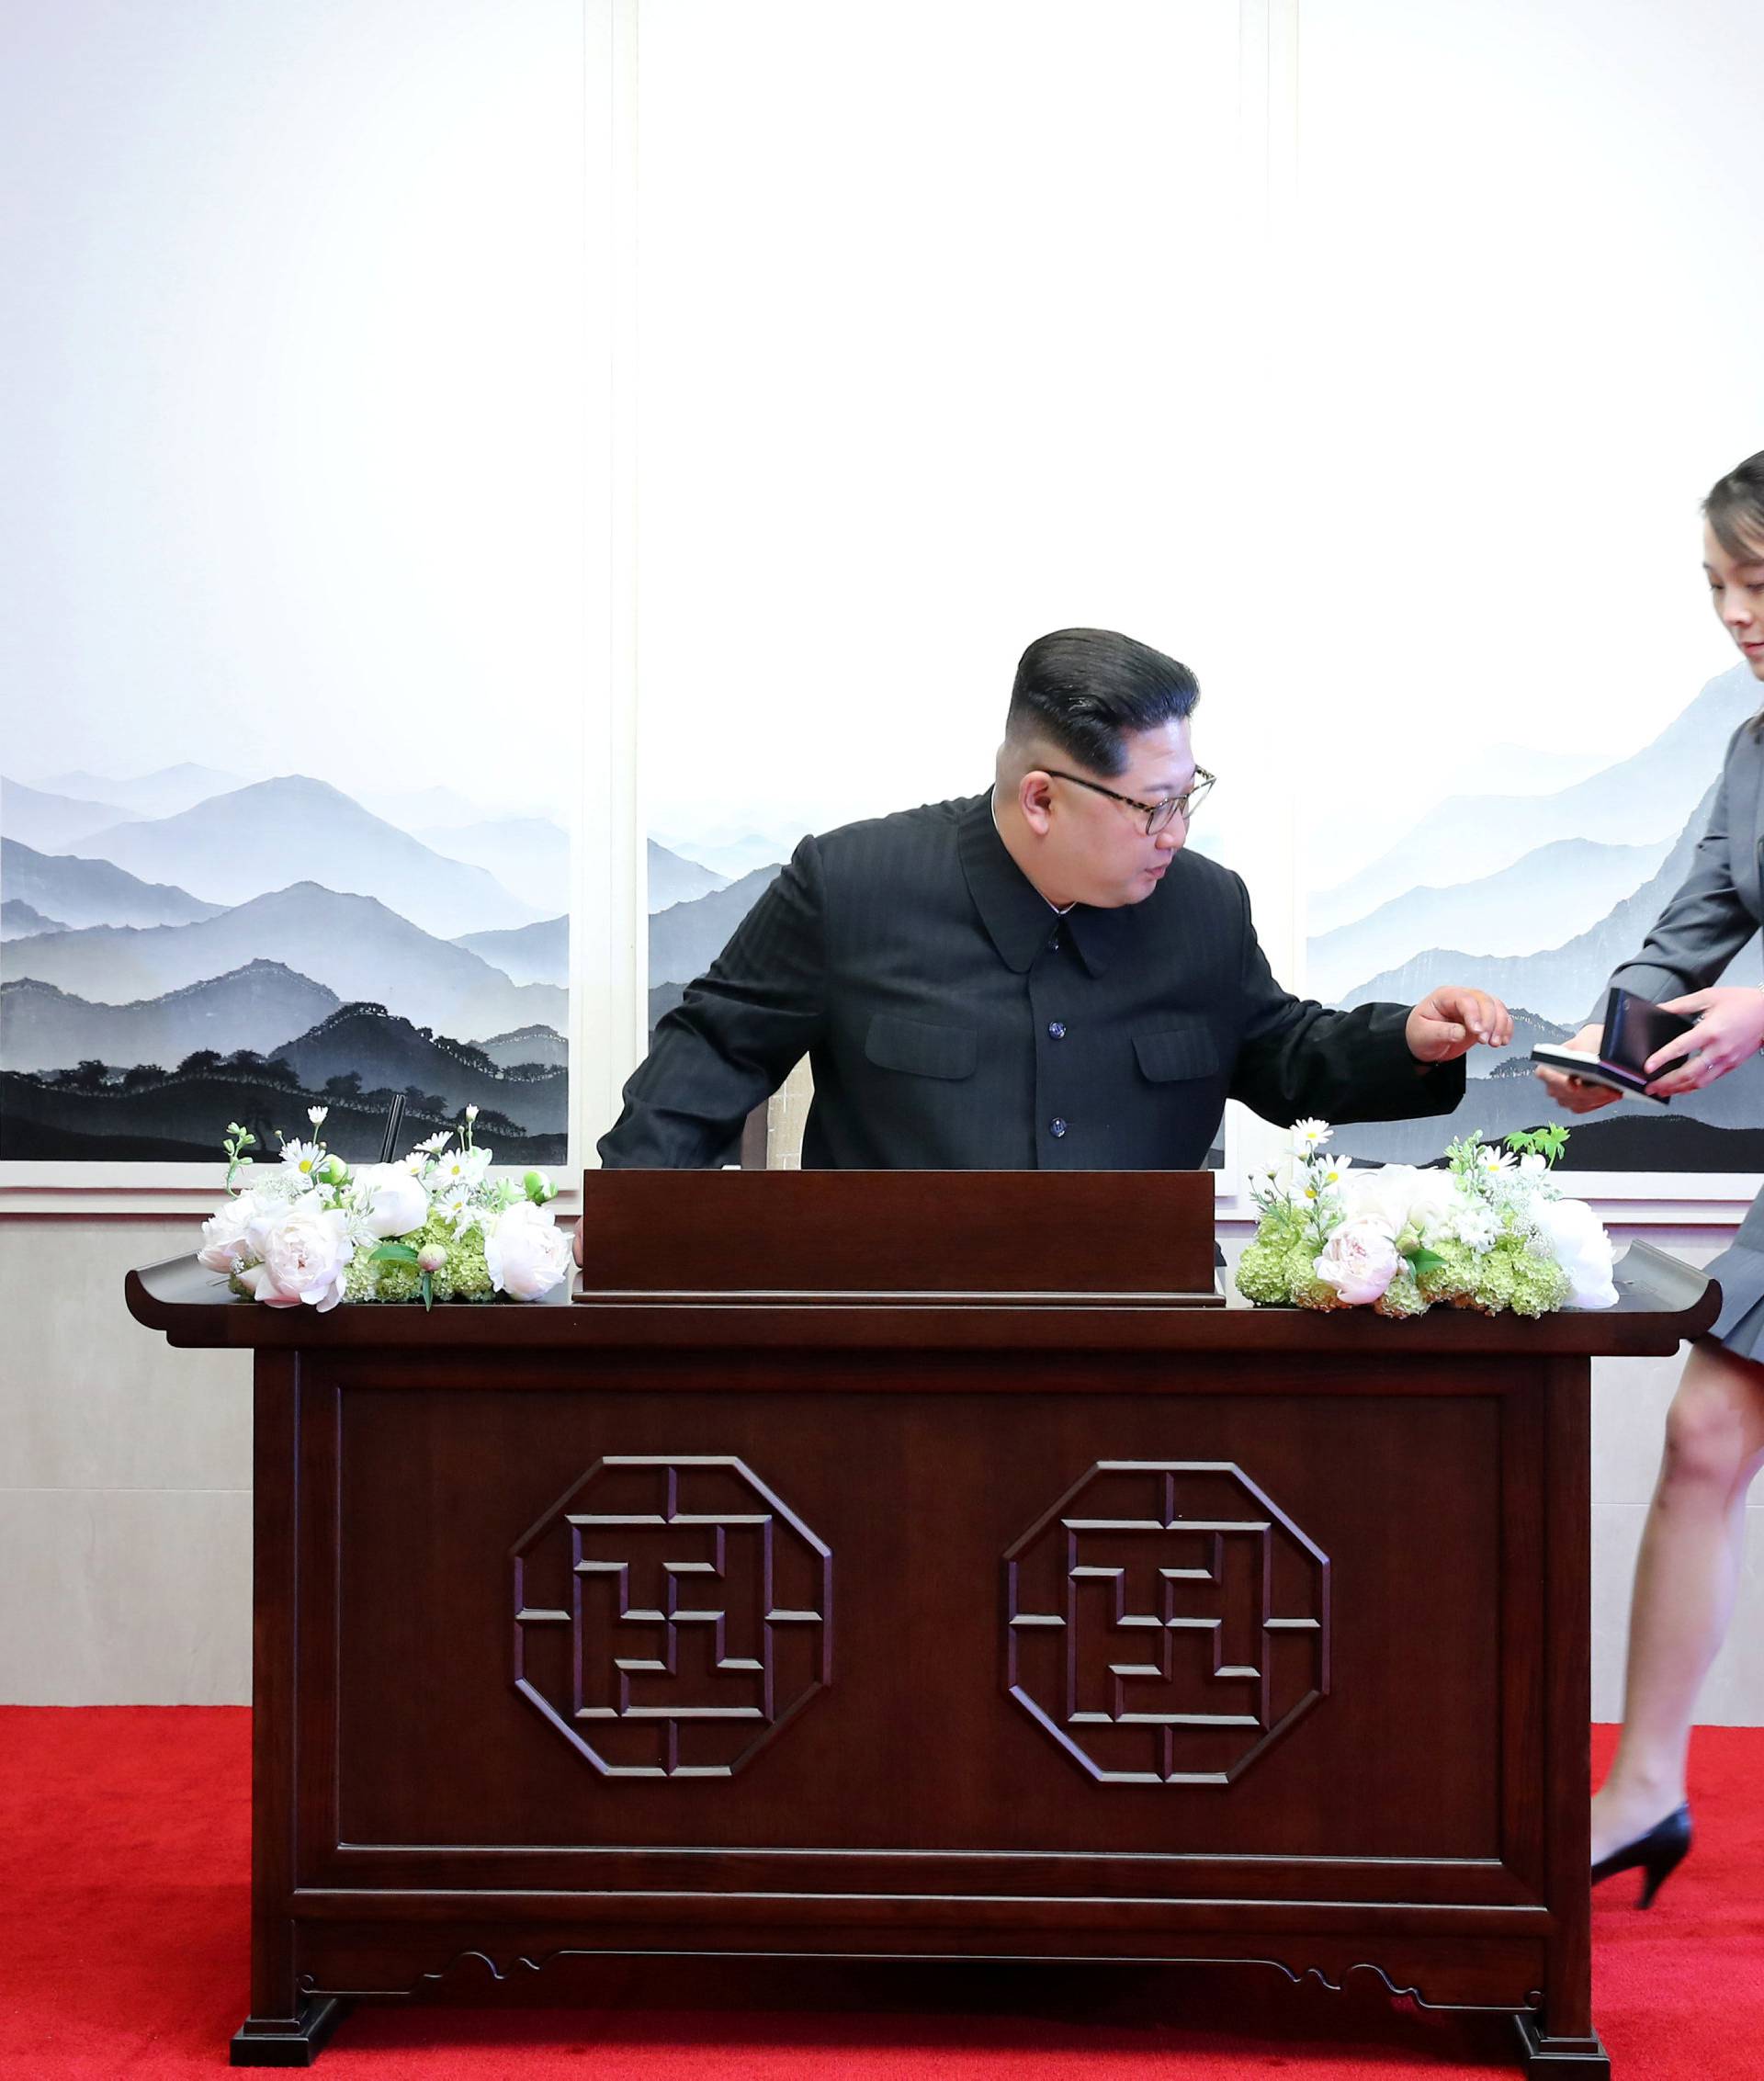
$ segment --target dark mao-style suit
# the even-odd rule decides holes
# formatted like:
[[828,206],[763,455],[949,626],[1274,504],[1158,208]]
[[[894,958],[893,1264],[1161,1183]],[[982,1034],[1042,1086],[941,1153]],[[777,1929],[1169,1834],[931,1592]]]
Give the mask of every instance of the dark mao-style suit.
[[650,1053],[626,1085],[624,1112],[598,1147],[605,1167],[696,1168],[728,1160],[746,1116],[808,1053],[816,1086],[801,1159],[811,1168],[1159,1170],[1201,1167],[1230,1095],[1279,1125],[1313,1115],[1337,1122],[1450,1114],[1464,1092],[1462,1061],[1424,1069],[1403,1041],[1408,1007],[1377,1004],[1339,1012],[1291,996],[1275,982],[1254,933],[1246,890],[1238,876],[1192,850],[1181,850],[1148,899],[1133,906],[1055,912],[1008,855],[984,794],[845,827],[803,843],[714,964],[657,1027]]

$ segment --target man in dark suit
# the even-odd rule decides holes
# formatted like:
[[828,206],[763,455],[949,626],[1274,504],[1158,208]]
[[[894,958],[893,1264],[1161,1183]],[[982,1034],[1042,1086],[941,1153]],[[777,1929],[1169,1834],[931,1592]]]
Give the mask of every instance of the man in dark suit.
[[1184,846],[1190,819],[1213,779],[1193,762],[1189,726],[1199,687],[1185,666],[1123,635],[1075,628],[1038,639],[1021,660],[990,793],[898,813],[805,840],[711,967],[657,1027],[650,1053],[625,1087],[623,1114],[598,1147],[605,1167],[709,1168],[729,1159],[745,1117],[807,1053],[816,1087],[802,1147],[806,1168],[1163,1169],[1200,1167],[1231,1095],[1272,1121],[1394,1119],[1450,1113],[1462,1100],[1466,1050],[1511,1037],[1506,1007],[1476,990],[1443,987],[1411,1007],[1376,1004],[1340,1012],[1293,997],[1276,983],[1257,941],[1242,881]]

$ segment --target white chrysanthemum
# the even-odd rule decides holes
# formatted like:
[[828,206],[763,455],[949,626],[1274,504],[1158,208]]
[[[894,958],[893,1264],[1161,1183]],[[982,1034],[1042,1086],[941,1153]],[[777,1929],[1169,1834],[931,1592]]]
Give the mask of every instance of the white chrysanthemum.
[[469,1190],[481,1182],[490,1164],[491,1153],[488,1149],[462,1149],[446,1152],[436,1157],[431,1168],[429,1178],[432,1189],[439,1193],[450,1193],[458,1189]]
[[1486,1206],[1465,1203],[1460,1205],[1451,1217],[1449,1227],[1453,1238],[1474,1250],[1486,1250],[1495,1240],[1500,1226],[1498,1216]]
[[281,1162],[304,1181],[313,1182],[325,1157],[321,1146],[315,1142],[294,1140],[284,1143],[281,1152]]
[[1514,1171],[1517,1160],[1511,1151],[1491,1145],[1484,1145],[1477,1149],[1476,1159],[1476,1167],[1483,1174],[1493,1177],[1500,1177]]
[[444,1149],[452,1138],[452,1130],[447,1130],[432,1135],[415,1144],[415,1151],[425,1154],[433,1154]]
[[1326,1123],[1317,1119],[1306,1119],[1295,1122],[1291,1130],[1290,1148],[1295,1156],[1306,1159],[1316,1154],[1331,1139],[1333,1129]]
[[321,1105],[309,1108],[307,1115],[311,1125],[316,1128],[322,1125],[328,1114],[328,1107]]
[[1342,1152],[1317,1157],[1311,1166],[1314,1178],[1317,1184],[1326,1189],[1339,1188],[1345,1182],[1351,1165],[1351,1158]]

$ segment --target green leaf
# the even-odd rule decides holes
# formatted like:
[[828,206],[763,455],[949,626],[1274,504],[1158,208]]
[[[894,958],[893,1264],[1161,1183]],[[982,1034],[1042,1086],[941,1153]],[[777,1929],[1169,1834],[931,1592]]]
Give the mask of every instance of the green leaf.
[[1417,1279],[1443,1264],[1446,1260],[1440,1254],[1423,1247],[1408,1254],[1407,1260]]
[[418,1261],[418,1251],[408,1244],[390,1240],[381,1243],[371,1254],[371,1261],[407,1263],[413,1264]]
[[420,1283],[421,1295],[425,1311],[431,1310],[433,1304],[433,1279],[429,1272],[425,1272],[421,1274]]

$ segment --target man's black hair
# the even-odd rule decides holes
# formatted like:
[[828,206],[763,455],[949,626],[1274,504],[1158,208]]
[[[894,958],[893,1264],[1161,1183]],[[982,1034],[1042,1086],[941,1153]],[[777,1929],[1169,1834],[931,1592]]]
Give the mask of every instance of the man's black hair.
[[1070,628],[1045,635],[1028,646],[1018,665],[1007,720],[1007,736],[1017,740],[1034,734],[1049,740],[1079,766],[1102,775],[1117,775],[1128,763],[1126,737],[1190,717],[1200,694],[1194,674],[1183,664],[1116,631]]

